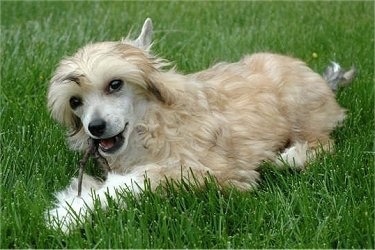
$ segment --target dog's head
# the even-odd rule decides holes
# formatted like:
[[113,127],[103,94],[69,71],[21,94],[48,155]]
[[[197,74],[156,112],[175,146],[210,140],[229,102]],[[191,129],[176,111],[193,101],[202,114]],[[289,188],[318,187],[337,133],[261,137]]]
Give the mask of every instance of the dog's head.
[[129,137],[135,126],[146,112],[147,103],[151,101],[169,105],[173,102],[172,96],[159,80],[157,76],[166,62],[153,56],[148,52],[151,46],[152,26],[151,20],[147,19],[138,38],[134,40],[125,39],[117,42],[105,42],[90,44],[79,50],[76,54],[61,61],[51,81],[48,96],[48,105],[52,115],[55,119],[69,128],[71,133],[70,138],[70,143],[73,149],[84,150],[87,146],[87,139],[91,138],[95,140],[99,146],[99,152],[105,156],[114,155],[127,146]]

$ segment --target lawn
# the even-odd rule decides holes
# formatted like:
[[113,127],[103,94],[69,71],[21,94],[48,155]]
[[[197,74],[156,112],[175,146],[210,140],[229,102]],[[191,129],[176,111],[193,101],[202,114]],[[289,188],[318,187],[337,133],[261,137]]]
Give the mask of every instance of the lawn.
[[[1,93],[0,97],[1,127],[1,239],[0,248],[374,248],[374,121],[374,5],[373,1],[331,2],[125,2],[118,1],[102,2],[25,2],[1,1]],[[209,181],[202,190],[190,185],[174,185],[154,193],[147,191],[137,200],[130,194],[123,195],[128,206],[125,211],[113,203],[107,211],[99,210],[93,215],[93,221],[67,235],[46,228],[42,213],[53,204],[53,192],[64,188],[72,177],[77,175],[77,163],[82,156],[68,149],[64,137],[65,131],[50,118],[46,106],[46,93],[49,79],[59,60],[90,41],[116,40],[126,35],[130,29],[137,33],[146,17],[153,18],[155,33],[154,51],[176,64],[179,71],[187,73],[203,69],[221,60],[232,61],[240,59],[243,54],[265,51],[286,54],[303,59],[316,71],[321,72],[331,59],[337,61],[346,67],[354,66],[359,70],[354,84],[339,92],[337,96],[339,103],[348,109],[348,119],[333,134],[337,144],[336,153],[329,155],[323,155],[304,172],[278,171],[270,164],[263,165],[261,188],[252,192],[240,192],[236,190],[219,190],[213,181]],[[95,171],[93,164],[88,171]]]

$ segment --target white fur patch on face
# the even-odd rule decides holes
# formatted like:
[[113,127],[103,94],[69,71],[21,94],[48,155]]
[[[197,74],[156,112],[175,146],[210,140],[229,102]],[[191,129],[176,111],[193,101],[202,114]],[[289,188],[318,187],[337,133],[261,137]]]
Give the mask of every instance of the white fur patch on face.
[[[133,97],[127,92],[119,93],[115,96],[107,95],[109,96],[101,95],[86,102],[82,109],[81,116],[82,123],[86,134],[97,141],[99,146],[99,151],[103,154],[112,154],[121,149],[127,147],[128,141],[133,125],[136,121],[136,114],[134,113],[133,102]],[[95,128],[99,120],[100,132]]]
[[[121,96],[106,96],[98,94],[94,98],[87,96],[81,112],[77,114],[80,118],[83,124],[86,133],[91,137],[95,139],[108,138],[112,137],[122,132],[125,128],[125,124],[129,123],[133,116],[132,107],[132,98],[126,95],[121,94]],[[105,124],[102,134],[93,133],[90,129],[90,124],[91,126],[95,120],[102,120]]]

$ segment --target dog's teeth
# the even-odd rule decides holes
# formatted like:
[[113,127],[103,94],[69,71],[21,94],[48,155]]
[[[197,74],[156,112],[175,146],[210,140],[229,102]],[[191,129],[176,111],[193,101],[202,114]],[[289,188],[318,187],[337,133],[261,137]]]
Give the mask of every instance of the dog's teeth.
[[113,138],[109,138],[111,139],[102,139],[100,142],[100,146],[105,149],[109,149],[113,147],[115,144],[115,139]]
[[100,147],[103,151],[107,151],[107,152],[117,147],[121,146],[121,143],[122,139],[121,135],[116,135],[118,136],[110,137],[112,138],[102,139],[99,141],[99,145]]

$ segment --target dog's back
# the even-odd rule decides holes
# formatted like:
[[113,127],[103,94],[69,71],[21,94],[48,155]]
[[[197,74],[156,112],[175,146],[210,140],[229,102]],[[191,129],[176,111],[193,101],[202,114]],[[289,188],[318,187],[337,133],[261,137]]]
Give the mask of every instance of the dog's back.
[[306,66],[302,61],[293,58],[280,55],[265,53],[260,53],[248,56],[236,63],[220,63],[209,69],[197,73],[190,76],[207,84],[207,89],[213,87],[218,90],[222,97],[218,99],[221,103],[216,104],[225,115],[229,122],[234,144],[237,159],[242,159],[244,165],[249,162],[255,162],[267,159],[274,159],[278,152],[288,149],[290,145],[307,144],[308,149],[303,154],[310,154],[317,149],[331,150],[332,145],[330,137],[331,132],[345,117],[345,110],[338,105],[335,99],[335,95],[326,80]]

